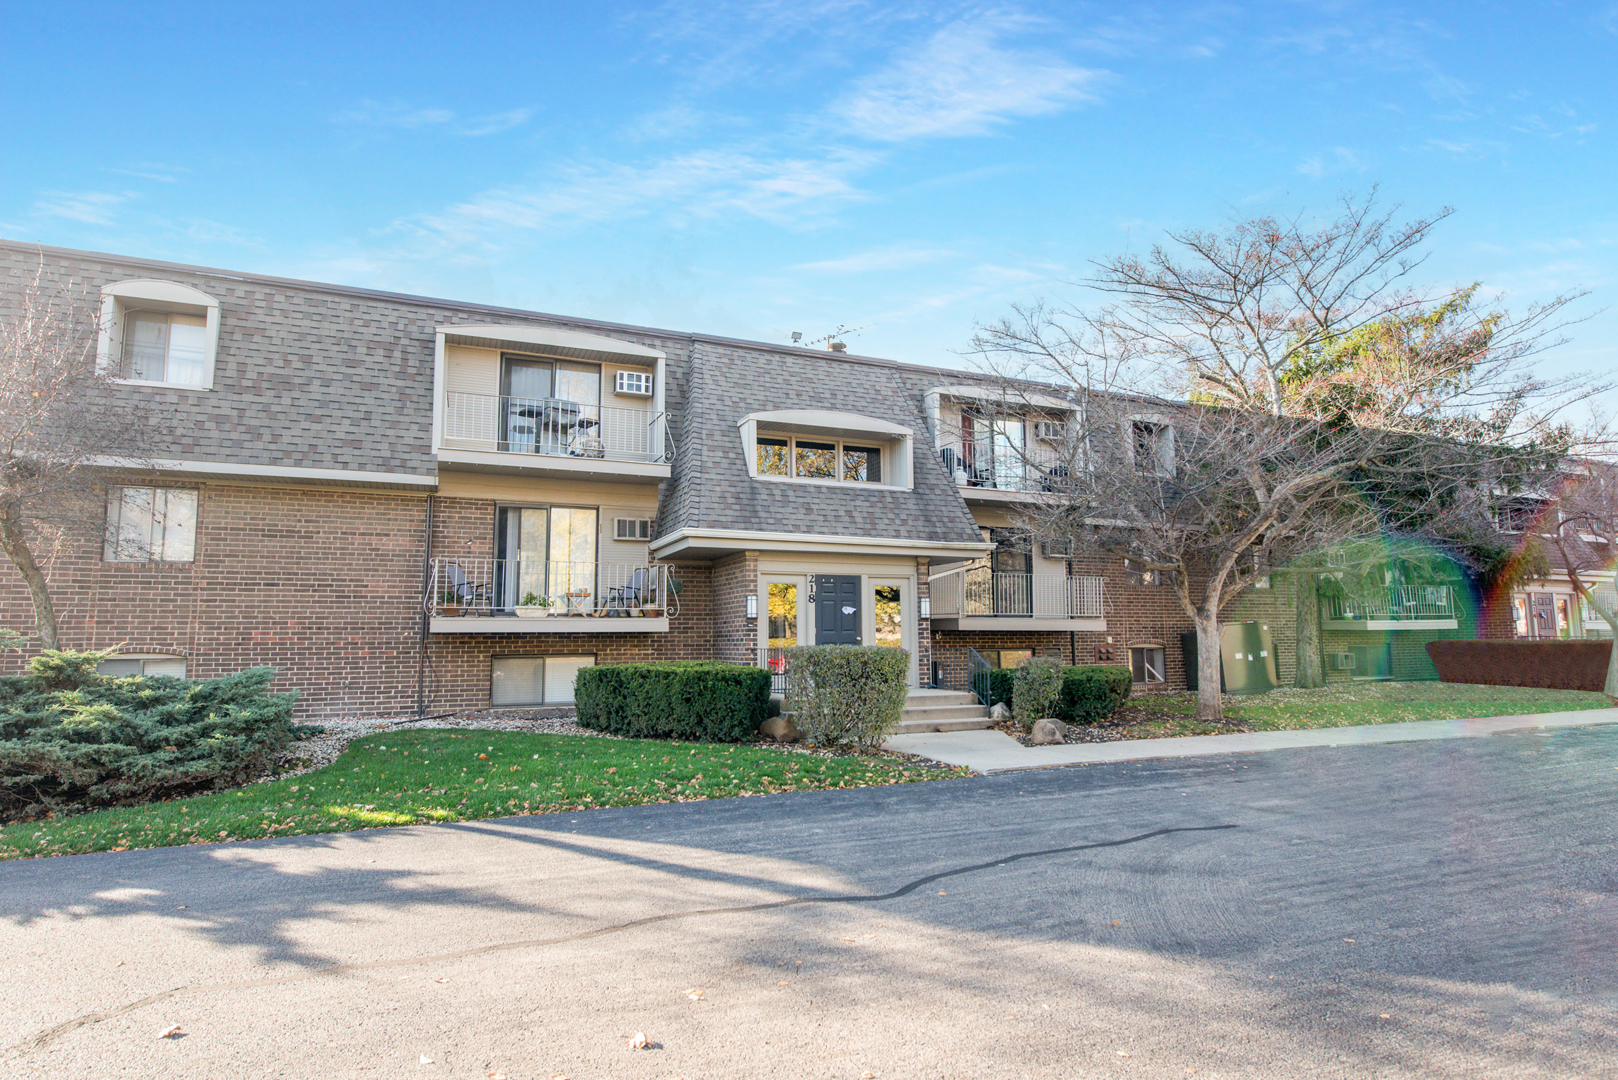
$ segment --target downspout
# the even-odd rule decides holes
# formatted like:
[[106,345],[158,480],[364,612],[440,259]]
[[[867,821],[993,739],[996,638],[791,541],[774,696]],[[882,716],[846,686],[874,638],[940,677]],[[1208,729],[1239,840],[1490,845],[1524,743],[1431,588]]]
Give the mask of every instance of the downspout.
[[425,697],[425,671],[429,636],[430,590],[432,582],[431,543],[435,496],[429,492],[426,503],[422,581],[420,600],[420,620],[416,698],[416,711],[418,719],[426,716]]

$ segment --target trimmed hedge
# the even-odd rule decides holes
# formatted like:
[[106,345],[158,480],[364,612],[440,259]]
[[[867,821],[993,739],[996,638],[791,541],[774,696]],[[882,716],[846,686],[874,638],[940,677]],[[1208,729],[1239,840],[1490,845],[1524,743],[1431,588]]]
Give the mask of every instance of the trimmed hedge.
[[1425,647],[1442,680],[1447,682],[1578,690],[1600,692],[1604,689],[1607,669],[1613,646],[1611,641],[1570,640],[1536,641],[1455,639],[1428,642]]
[[862,748],[878,747],[899,723],[909,692],[910,655],[905,649],[877,646],[827,645],[793,647],[786,650],[786,711],[791,713],[803,741],[828,747],[849,744]]
[[674,662],[607,664],[579,669],[574,691],[579,724],[590,729],[632,737],[718,742],[734,742],[756,738],[758,729],[767,717],[772,674],[764,668],[713,661],[678,661]]
[[1133,683],[1131,670],[1125,667],[1109,665],[1067,667],[1063,669],[1061,688],[1057,705],[1057,718],[1069,724],[1089,725],[1104,722],[1127,702],[1132,692]]
[[196,681],[160,676],[115,677],[98,675],[95,667],[111,653],[52,651],[31,659],[26,675],[0,677],[0,820],[82,807],[133,804],[240,783],[266,771],[293,736],[291,715],[296,693],[269,693],[275,670],[259,667],[218,679]]
[[1016,668],[995,668],[989,670],[990,705],[1004,703],[1009,707],[1014,707],[1014,689]]

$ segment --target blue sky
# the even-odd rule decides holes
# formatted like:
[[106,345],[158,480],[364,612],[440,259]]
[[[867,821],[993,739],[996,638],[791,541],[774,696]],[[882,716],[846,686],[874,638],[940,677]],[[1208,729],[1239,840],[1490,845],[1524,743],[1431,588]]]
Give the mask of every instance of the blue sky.
[[772,341],[860,325],[852,350],[921,363],[959,363],[975,321],[997,318],[1013,301],[1071,297],[1090,260],[1149,245],[1167,228],[1216,225],[1237,215],[1327,213],[1338,196],[1380,184],[1383,198],[1419,214],[1454,205],[1421,276],[1435,286],[1479,280],[1518,307],[1576,288],[1592,290],[1574,339],[1552,367],[1618,370],[1618,155],[1614,151],[1618,3],[1350,3],[973,5],[675,0],[666,3],[571,5],[10,5],[4,23],[0,234],[12,238]]

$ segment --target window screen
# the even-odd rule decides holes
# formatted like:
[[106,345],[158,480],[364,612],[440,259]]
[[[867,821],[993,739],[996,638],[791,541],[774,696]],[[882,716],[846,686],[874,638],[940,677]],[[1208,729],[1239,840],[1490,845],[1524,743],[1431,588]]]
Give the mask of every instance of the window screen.
[[548,657],[494,657],[492,663],[491,705],[503,706],[571,704],[574,699],[574,680],[579,669],[595,665],[594,656],[552,656]]

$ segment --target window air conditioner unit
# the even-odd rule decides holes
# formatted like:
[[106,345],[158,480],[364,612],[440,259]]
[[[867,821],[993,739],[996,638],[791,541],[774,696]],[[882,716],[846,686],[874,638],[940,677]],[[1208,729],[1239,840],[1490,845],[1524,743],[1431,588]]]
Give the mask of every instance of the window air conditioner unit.
[[646,397],[651,397],[653,374],[648,372],[619,370],[616,374],[614,392],[619,395]]
[[1073,543],[1072,538],[1066,539],[1057,539],[1041,540],[1040,545],[1040,553],[1043,557],[1053,559],[1064,559],[1073,557]]
[[1356,669],[1356,656],[1350,652],[1332,653],[1332,670],[1351,671]]
[[1034,437],[1038,440],[1049,442],[1061,442],[1066,436],[1066,425],[1064,421],[1042,420],[1034,421]]
[[614,518],[614,539],[620,541],[646,541],[650,539],[651,519],[639,518]]
[[1327,555],[1326,562],[1329,567],[1346,567],[1348,563],[1346,551],[1339,550],[1328,550]]

